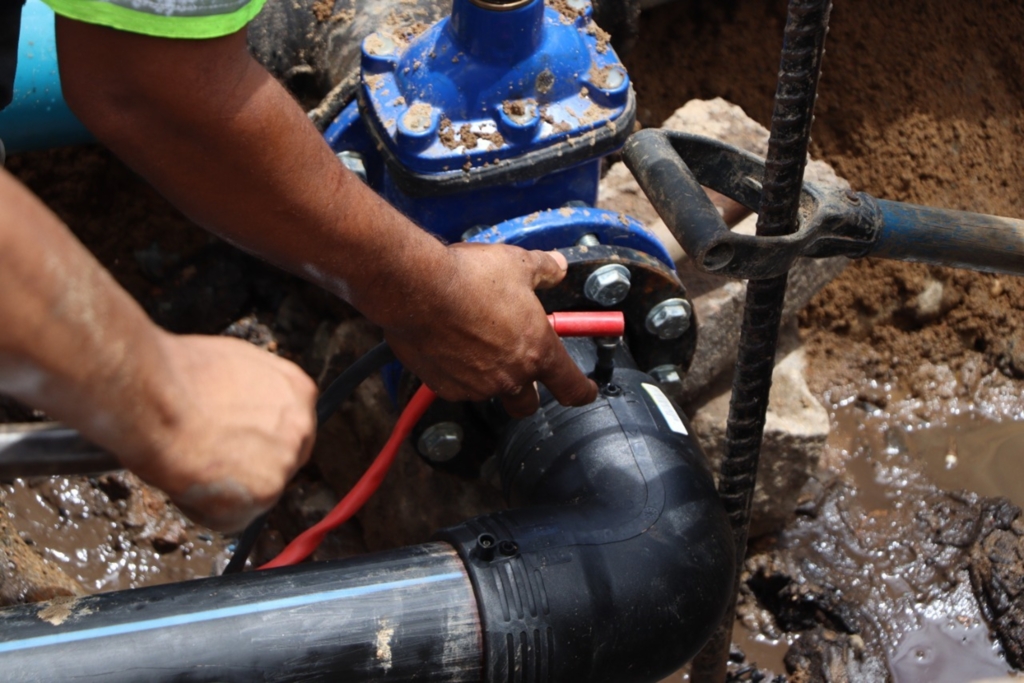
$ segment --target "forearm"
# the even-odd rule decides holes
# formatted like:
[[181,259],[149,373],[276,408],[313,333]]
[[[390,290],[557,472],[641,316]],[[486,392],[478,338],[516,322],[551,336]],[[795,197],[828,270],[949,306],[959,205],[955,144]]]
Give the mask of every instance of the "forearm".
[[447,247],[411,223],[344,169],[293,99],[248,53],[244,33],[210,40],[167,40],[131,34],[60,19],[57,34],[63,90],[69,104],[93,133],[193,219],[240,246],[317,283],[349,301],[369,319],[384,328],[385,336],[406,367],[447,400],[479,400],[499,394],[514,414],[529,414],[539,404],[534,382],[543,382],[561,402],[578,406],[593,399],[597,388],[576,366],[548,324],[534,289],[553,286],[564,278],[566,260],[503,245]]
[[436,303],[436,292],[424,292],[421,286],[449,265],[445,247],[401,216],[340,165],[295,101],[248,53],[243,34],[205,41],[177,41],[150,38],[62,20],[57,26],[65,93],[74,110],[99,138],[198,223],[282,267],[314,281],[353,303],[369,318],[385,326],[399,324],[398,308],[416,310],[416,297],[431,296]]
[[0,284],[0,390],[80,429],[87,437],[121,456],[123,461],[150,457],[157,449],[156,442],[177,420],[172,381],[165,369],[165,335],[151,323],[136,303],[124,292],[49,210],[5,171],[0,175]]

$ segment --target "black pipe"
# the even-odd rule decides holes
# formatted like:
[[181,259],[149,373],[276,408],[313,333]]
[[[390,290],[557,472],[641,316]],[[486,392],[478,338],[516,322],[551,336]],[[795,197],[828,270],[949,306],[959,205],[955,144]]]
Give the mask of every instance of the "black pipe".
[[92,474],[122,468],[115,456],[84,439],[77,431],[53,422],[0,425],[0,480],[9,480],[21,477],[61,475],[66,474]]
[[[650,376],[636,370],[631,358],[620,348],[611,380],[593,404],[580,408],[563,408],[544,391],[541,410],[507,430],[498,453],[506,496],[516,509],[486,515],[442,532],[439,537],[452,543],[464,559],[478,597],[485,636],[486,682],[531,683],[562,681],[597,683],[655,682],[675,671],[697,652],[724,616],[732,584],[734,551],[729,526],[704,457],[683,418]],[[592,340],[564,340],[580,367],[594,369],[597,357]]]
[[[543,390],[541,410],[529,419],[510,423],[501,436],[499,455],[506,496],[516,509],[483,516],[438,534],[446,542],[352,560],[250,573],[0,610],[0,671],[9,680],[50,681],[70,679],[115,681],[392,680],[509,683],[654,683],[680,667],[698,650],[725,614],[734,573],[733,542],[706,460],[677,409],[620,346],[610,380],[594,404],[576,408],[561,407]],[[590,372],[598,361],[593,340],[563,340],[579,366]]]
[[[782,276],[748,282],[727,426],[727,451],[720,467],[719,490],[729,516],[734,537],[736,561],[732,595],[727,615],[707,647],[697,656],[690,671],[694,683],[724,683],[741,569],[746,553],[750,516],[787,281],[785,272]],[[759,237],[777,237],[794,233],[798,226],[798,213],[813,119],[813,112],[832,0],[790,0],[784,36],[756,233]]]
[[445,544],[431,544],[348,560],[172,584],[0,610],[0,677],[6,681],[101,681],[105,683],[148,681],[397,681],[478,682],[481,677],[481,633],[474,594],[460,558]]

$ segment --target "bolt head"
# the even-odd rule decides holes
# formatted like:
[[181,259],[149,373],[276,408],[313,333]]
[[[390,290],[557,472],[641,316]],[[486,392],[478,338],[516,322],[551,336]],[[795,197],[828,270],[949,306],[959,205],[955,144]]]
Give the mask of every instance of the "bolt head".
[[659,303],[650,310],[645,322],[646,330],[663,340],[677,339],[685,333],[690,325],[692,310],[690,303],[684,299],[674,298]]
[[624,266],[617,264],[609,264],[601,267],[592,272],[585,282],[584,291],[586,298],[603,306],[611,306],[619,303],[625,299],[629,292],[631,283],[629,270]]
[[626,79],[625,71],[617,67],[613,67],[606,72],[604,80],[604,85],[607,90],[615,90],[621,87]]
[[460,425],[454,422],[439,422],[427,428],[418,439],[417,446],[418,451],[426,458],[432,462],[447,462],[456,456],[461,450],[464,434]]
[[383,56],[392,54],[395,50],[396,46],[392,38],[386,34],[382,33],[372,33],[364,40],[364,47],[369,54],[376,56]]

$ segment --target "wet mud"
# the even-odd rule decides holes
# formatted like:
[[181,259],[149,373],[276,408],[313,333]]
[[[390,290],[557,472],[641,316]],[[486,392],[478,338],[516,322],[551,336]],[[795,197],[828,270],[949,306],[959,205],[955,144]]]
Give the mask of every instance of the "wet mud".
[[[964,413],[909,427],[898,416],[854,399],[831,404],[832,430],[821,470],[804,489],[794,520],[779,534],[754,540],[745,568],[729,669],[729,681],[851,681],[907,683],[958,683],[1013,676],[1022,665],[1024,586],[1024,523],[1020,508],[1005,496],[1012,495],[1016,480],[1001,481],[999,452],[1024,434],[1024,423],[995,423],[986,417]],[[985,496],[971,491],[972,480],[939,479],[956,469],[973,471]],[[946,470],[952,443],[957,452],[957,462]],[[666,681],[690,680],[685,671]]]
[[87,592],[104,592],[185,580],[219,573],[226,562],[231,539],[194,524],[172,506],[164,495],[127,473],[113,473],[97,478],[74,477],[22,480],[0,486],[0,492],[6,512],[22,540],[53,565],[78,582]]

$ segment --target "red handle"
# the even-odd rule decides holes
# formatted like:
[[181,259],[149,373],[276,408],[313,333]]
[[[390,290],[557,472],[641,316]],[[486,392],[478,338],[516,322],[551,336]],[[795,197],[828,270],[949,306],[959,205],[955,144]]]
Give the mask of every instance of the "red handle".
[[587,336],[600,337],[616,337],[623,336],[625,329],[624,314],[619,311],[602,311],[598,312],[557,312],[547,316],[557,335],[565,337],[583,337]]

